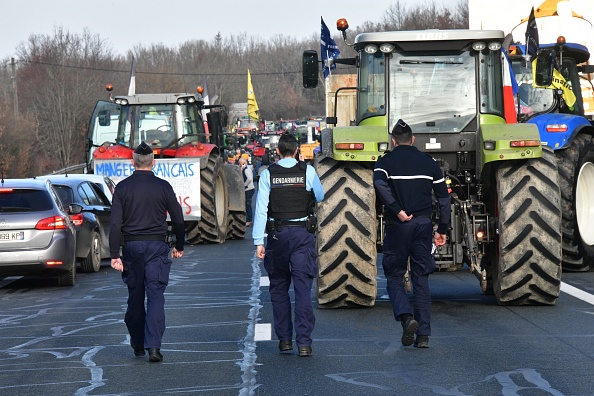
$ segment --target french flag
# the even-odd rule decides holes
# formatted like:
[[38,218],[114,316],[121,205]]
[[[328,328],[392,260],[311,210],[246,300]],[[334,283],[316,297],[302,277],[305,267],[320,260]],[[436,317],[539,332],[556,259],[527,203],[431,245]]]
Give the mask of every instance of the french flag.
[[517,123],[517,119],[516,108],[514,99],[518,92],[518,86],[509,60],[504,50],[502,48],[502,62],[503,84],[504,115],[507,123]]

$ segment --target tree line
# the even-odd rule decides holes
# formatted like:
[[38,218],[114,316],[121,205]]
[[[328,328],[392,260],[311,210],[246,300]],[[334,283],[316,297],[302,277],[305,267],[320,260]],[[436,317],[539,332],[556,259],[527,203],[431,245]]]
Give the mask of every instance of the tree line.
[[[207,84],[210,98],[229,107],[233,102],[247,102],[247,68],[251,71],[252,81],[262,118],[271,120],[300,118],[311,115],[324,115],[324,89],[307,90],[302,87],[301,56],[304,50],[320,48],[319,32],[313,32],[309,38],[298,39],[280,34],[266,40],[252,37],[245,33],[227,36],[216,34],[211,40],[188,40],[173,48],[160,44],[138,45],[123,55],[116,55],[104,39],[88,30],[75,34],[62,27],[55,27],[52,34],[33,34],[17,47],[14,68],[10,59],[3,59],[4,68],[0,70],[0,172],[4,178],[30,177],[85,162],[85,140],[90,116],[97,100],[107,100],[106,84],[113,84],[113,95],[127,95],[132,57],[135,61],[136,93],[195,92],[197,86]],[[468,29],[468,3],[462,0],[452,9],[432,1],[407,7],[399,0],[389,6],[381,20],[367,22],[348,31],[351,42],[359,32],[425,29]],[[353,50],[344,43],[339,32],[326,20],[343,57],[354,56]]]

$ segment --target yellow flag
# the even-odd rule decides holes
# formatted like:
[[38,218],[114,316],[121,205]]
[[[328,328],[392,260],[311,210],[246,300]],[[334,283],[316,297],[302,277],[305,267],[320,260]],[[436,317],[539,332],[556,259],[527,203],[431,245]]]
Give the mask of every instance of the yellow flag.
[[[563,92],[562,96],[566,103],[568,107],[572,109],[576,101],[576,97],[572,90],[570,85],[563,76],[557,69],[553,69],[553,80],[552,84],[545,88],[552,89],[561,89]],[[537,75],[536,74],[536,68],[537,60],[535,59],[532,63],[532,68],[533,76]],[[536,87],[541,87],[536,84],[536,80],[533,80],[533,85]]]
[[247,89],[247,109],[249,117],[256,120],[259,120],[259,116],[257,113],[259,109],[254,92],[252,84],[251,77],[249,69],[248,68]]

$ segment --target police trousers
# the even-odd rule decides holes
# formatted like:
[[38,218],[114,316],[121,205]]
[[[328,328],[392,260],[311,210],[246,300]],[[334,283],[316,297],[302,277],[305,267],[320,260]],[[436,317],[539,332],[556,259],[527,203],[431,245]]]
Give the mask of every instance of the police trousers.
[[[419,325],[417,335],[431,335],[430,317],[431,313],[431,298],[428,280],[428,276],[435,271],[435,262],[431,253],[433,229],[431,219],[423,217],[415,218],[403,223],[397,223],[386,227],[386,234],[384,243],[382,264],[387,282],[387,290],[392,304],[394,317],[398,322],[402,319],[401,314],[412,314]],[[403,280],[406,271],[409,258],[410,258],[410,276],[413,286],[413,308],[412,310]]]
[[[124,243],[122,254],[123,269],[122,278],[128,289],[127,310],[125,316],[125,322],[133,345],[148,348],[160,348],[162,339],[165,329],[164,292],[168,283],[171,264],[169,257],[169,247],[167,243],[162,241],[129,241]],[[146,310],[145,307],[145,294],[146,296]]]
[[268,234],[265,252],[264,266],[268,275],[270,283],[269,289],[273,312],[274,329],[279,340],[288,341],[293,339],[293,326],[291,304],[289,290],[292,281],[295,298],[294,307],[295,340],[299,346],[310,346],[312,342],[311,336],[315,323],[311,292],[313,280],[317,273],[317,255],[314,235],[308,232],[304,226],[298,227],[285,227],[280,231],[273,231]]

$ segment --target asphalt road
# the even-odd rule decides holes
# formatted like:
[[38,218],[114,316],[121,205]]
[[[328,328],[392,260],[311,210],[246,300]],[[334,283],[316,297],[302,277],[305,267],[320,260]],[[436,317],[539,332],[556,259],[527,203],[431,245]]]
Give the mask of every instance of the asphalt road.
[[[260,261],[255,259],[251,238],[241,241],[228,241],[222,245],[187,246],[185,257],[175,260],[166,294],[167,328],[162,349],[164,363],[152,364],[133,355],[123,320],[127,291],[118,273],[105,261],[100,273],[78,274],[76,287],[59,288],[53,279],[9,278],[0,281],[0,395],[145,395],[186,394],[209,395],[450,395],[521,395],[594,395],[594,273],[563,274],[563,292],[555,307],[499,307],[492,296],[483,295],[475,278],[467,271],[433,274],[430,279],[433,303],[432,334],[429,350],[400,346],[401,327],[393,318],[380,269],[378,301],[374,308],[329,310],[317,309],[312,358],[299,358],[296,353],[279,354],[274,334],[268,337],[272,315],[264,270]],[[574,297],[570,285],[582,291],[580,298]]]

